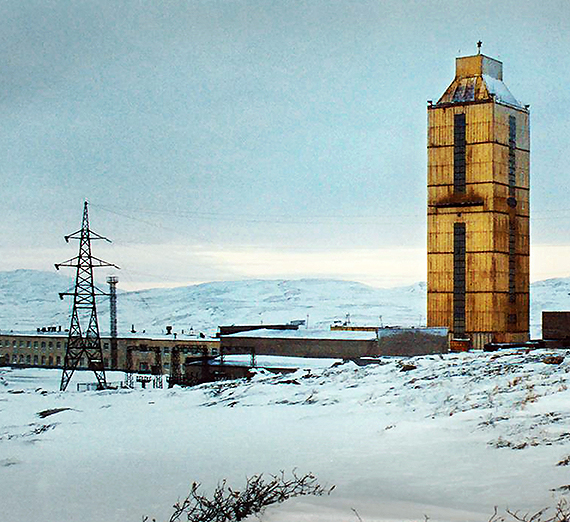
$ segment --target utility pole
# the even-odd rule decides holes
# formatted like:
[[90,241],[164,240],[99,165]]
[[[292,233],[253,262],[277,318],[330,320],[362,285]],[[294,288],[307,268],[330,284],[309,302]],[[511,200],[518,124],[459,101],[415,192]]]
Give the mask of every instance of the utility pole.
[[116,286],[118,282],[118,277],[114,276],[110,276],[106,279],[109,286],[110,308],[110,333],[111,337],[110,341],[111,345],[111,369],[117,369],[118,365],[117,333],[117,303]]
[[82,359],[86,357],[89,368],[94,372],[97,379],[99,389],[105,389],[107,385],[96,308],[96,295],[107,295],[94,286],[93,277],[93,268],[106,267],[120,268],[115,265],[92,256],[91,249],[91,240],[104,240],[110,243],[110,240],[90,230],[88,212],[88,202],[85,200],[83,213],[82,228],[78,231],[65,237],[66,243],[71,239],[79,239],[79,252],[77,256],[61,263],[55,264],[57,270],[62,266],[76,268],[76,279],[73,293],[64,292],[59,294],[61,300],[65,295],[73,296],[73,307],[62,376],[60,390],[65,391],[74,372]]

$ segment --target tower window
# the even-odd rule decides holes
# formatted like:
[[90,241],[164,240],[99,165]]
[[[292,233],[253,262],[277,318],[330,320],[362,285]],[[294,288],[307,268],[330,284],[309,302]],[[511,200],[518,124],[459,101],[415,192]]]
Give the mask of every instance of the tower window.
[[509,163],[508,172],[509,194],[510,197],[515,197],[516,175],[516,156],[515,152],[516,148],[516,118],[513,116],[509,116]]
[[466,125],[465,114],[454,114],[454,193],[466,193]]
[[453,328],[454,334],[465,334],[465,308],[466,280],[466,227],[465,223],[455,223],[454,226],[453,282]]
[[511,221],[509,224],[509,302],[515,302],[516,298],[516,232],[514,223]]

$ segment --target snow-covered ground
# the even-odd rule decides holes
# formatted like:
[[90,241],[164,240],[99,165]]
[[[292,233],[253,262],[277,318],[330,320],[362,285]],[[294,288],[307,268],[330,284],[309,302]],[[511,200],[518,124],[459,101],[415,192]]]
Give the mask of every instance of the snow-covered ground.
[[[253,380],[210,384],[188,389],[87,392],[57,392],[60,374],[57,370],[0,369],[0,483],[2,487],[2,520],[14,522],[43,521],[121,522],[140,521],[144,513],[166,521],[176,500],[185,496],[193,480],[202,482],[205,492],[223,477],[238,489],[248,475],[294,469],[314,472],[323,484],[337,485],[331,496],[299,498],[268,510],[262,519],[267,522],[302,521],[356,522],[355,508],[364,521],[413,520],[487,521],[495,507],[531,511],[553,504],[570,489],[570,466],[560,464],[570,461],[570,356],[560,364],[546,364],[547,357],[555,352],[538,350],[528,353],[509,351],[492,354],[474,353],[419,357],[413,359],[383,358],[379,364],[358,367],[351,363],[325,368],[306,368],[282,377],[259,372]],[[403,362],[417,367],[402,371]],[[108,380],[118,380],[120,375],[111,375]]]

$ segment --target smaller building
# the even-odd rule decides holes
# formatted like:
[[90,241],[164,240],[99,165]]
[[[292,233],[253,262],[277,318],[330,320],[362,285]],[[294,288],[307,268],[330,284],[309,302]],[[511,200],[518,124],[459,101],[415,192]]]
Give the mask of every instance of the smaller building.
[[263,329],[221,336],[220,352],[223,356],[237,353],[248,354],[321,358],[355,358],[377,354],[377,340],[375,332],[353,332],[322,330],[276,330]]
[[412,328],[366,328],[359,330],[353,327],[349,329],[313,330],[306,329],[279,331],[266,329],[238,333],[220,337],[220,355],[242,354],[321,358],[346,359],[386,355],[398,355],[405,356],[447,352],[447,328],[416,329]]
[[566,341],[570,343],[570,311],[542,311],[542,339],[547,340]]

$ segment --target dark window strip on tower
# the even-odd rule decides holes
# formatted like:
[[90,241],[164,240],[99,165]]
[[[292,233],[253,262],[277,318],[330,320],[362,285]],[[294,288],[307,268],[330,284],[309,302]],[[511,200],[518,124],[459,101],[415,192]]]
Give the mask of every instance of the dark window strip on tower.
[[465,333],[465,312],[466,308],[465,304],[466,284],[466,228],[465,223],[454,223],[454,245],[453,268],[454,272],[453,283],[453,330],[455,335]]
[[509,168],[508,172],[509,192],[509,197],[515,197],[516,173],[516,157],[515,153],[516,147],[516,118],[513,116],[509,116]]
[[454,193],[466,193],[466,127],[465,114],[455,114],[454,117]]
[[[509,301],[513,304],[516,300],[516,236],[515,217],[511,214],[509,220]],[[509,174],[508,178],[509,184],[509,197],[514,199],[516,194],[515,190],[516,180],[516,157],[515,153],[516,145],[516,118],[513,116],[509,116]]]
[[511,222],[509,224],[509,302],[515,302],[516,296],[516,254],[515,256],[516,248],[516,232],[514,223],[512,220],[515,219],[511,217]]

